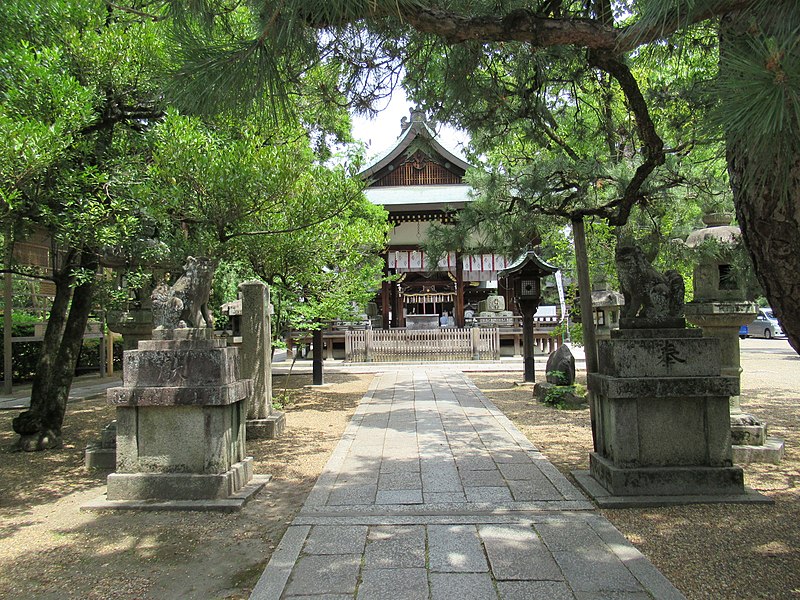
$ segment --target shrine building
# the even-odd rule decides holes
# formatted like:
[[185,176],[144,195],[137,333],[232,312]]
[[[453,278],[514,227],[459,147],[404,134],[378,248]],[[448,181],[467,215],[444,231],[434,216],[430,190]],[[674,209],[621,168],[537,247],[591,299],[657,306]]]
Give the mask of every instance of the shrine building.
[[422,248],[432,223],[451,223],[455,213],[471,201],[471,187],[464,182],[464,175],[470,165],[438,142],[435,133],[420,110],[412,110],[410,119],[402,118],[402,132],[394,146],[367,166],[359,175],[369,183],[365,193],[370,202],[385,207],[393,227],[385,255],[385,274],[398,276],[392,281],[383,283],[376,302],[384,329],[403,327],[421,329],[439,326],[442,315],[446,312],[451,326],[466,327],[479,313],[479,303],[497,293],[505,299],[504,306],[511,307],[509,291],[497,284],[497,273],[510,265],[512,261],[498,254],[464,255],[452,251],[435,264],[431,264]]

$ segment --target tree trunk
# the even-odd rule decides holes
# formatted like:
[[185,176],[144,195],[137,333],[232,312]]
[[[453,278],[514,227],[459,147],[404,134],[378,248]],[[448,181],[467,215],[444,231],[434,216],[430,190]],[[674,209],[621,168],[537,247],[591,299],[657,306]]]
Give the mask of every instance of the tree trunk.
[[756,191],[750,186],[743,186],[742,181],[748,168],[749,159],[746,147],[729,145],[727,152],[728,167],[733,189],[737,216],[745,245],[753,262],[755,271],[773,310],[794,349],[800,354],[800,161],[795,157],[788,194],[766,187]]
[[[71,294],[72,300],[67,316],[67,306],[69,302],[71,278],[65,278],[57,284],[57,291],[45,336],[42,351],[32,389],[30,408],[12,421],[13,430],[20,435],[18,446],[27,452],[59,447],[63,441],[61,435],[67,401],[82,343],[83,336],[91,309],[95,282],[91,279],[73,289]],[[82,267],[92,270],[96,267],[96,261],[83,259]]]
[[[775,314],[795,351],[800,352],[800,155],[795,151],[774,151],[771,158],[765,159],[763,147],[759,153],[758,139],[735,136],[729,131],[727,137],[727,163],[737,216],[745,246],[753,262],[756,275]],[[728,50],[748,43],[748,36],[769,34],[769,15],[756,15],[744,12],[731,14],[722,19],[720,30],[720,75],[732,79],[736,74],[726,60]],[[796,121],[784,126],[784,130],[772,133],[769,140],[771,147],[776,149],[787,148],[786,139],[792,137],[800,125]],[[759,31],[754,30],[754,22],[763,27]],[[796,148],[796,139],[789,147]],[[760,136],[759,132],[753,132],[752,136]]]

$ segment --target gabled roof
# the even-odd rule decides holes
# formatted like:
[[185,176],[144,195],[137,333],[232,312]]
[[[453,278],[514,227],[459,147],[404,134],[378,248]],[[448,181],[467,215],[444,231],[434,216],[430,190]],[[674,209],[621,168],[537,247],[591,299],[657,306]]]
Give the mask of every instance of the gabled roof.
[[412,109],[410,122],[405,116],[401,122],[403,130],[395,146],[377,158],[358,174],[364,179],[370,179],[389,165],[409,148],[412,143],[418,138],[424,140],[428,146],[442,158],[445,163],[449,163],[462,170],[468,169],[471,165],[441,145],[436,139],[436,134],[426,122],[424,113],[417,109]]
[[498,273],[498,278],[505,278],[520,272],[530,263],[535,269],[544,275],[548,274],[552,274],[559,270],[559,268],[546,262],[532,250],[528,250],[511,265]]

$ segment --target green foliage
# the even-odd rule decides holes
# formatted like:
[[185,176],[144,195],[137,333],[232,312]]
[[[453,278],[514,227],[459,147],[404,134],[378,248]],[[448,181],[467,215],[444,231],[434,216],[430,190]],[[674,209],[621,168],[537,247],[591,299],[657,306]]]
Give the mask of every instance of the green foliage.
[[555,378],[559,383],[559,385],[565,385],[567,380],[567,374],[562,371],[556,370],[554,371],[547,371],[546,376],[550,378]]
[[555,385],[548,388],[540,401],[544,404],[562,410],[573,409],[577,408],[573,402],[570,402],[571,397],[584,398],[586,394],[585,388],[579,384],[575,384],[570,386],[564,385]]
[[[35,315],[22,311],[14,310],[12,313],[12,335],[15,337],[34,336],[34,325],[41,320]],[[4,333],[4,328],[3,323],[0,323],[0,334]]]
[[335,166],[319,164],[319,155],[308,132],[293,125],[275,127],[266,119],[254,118],[243,123],[223,114],[213,119],[190,117],[172,111],[152,130],[153,160],[148,170],[148,178],[139,191],[142,196],[160,199],[159,220],[177,225],[160,231],[175,253],[194,253],[222,258],[221,271],[214,288],[214,305],[234,299],[236,279],[257,277],[271,285],[277,331],[309,327],[318,322],[349,318],[358,313],[380,283],[382,267],[377,254],[384,244],[388,226],[385,211],[369,203],[362,194],[362,183],[354,176],[361,158],[357,154]]
[[629,192],[643,162],[643,134],[631,105],[629,93],[606,72],[588,66],[583,52],[569,48],[534,49],[527,44],[506,41],[498,44],[472,43],[452,45],[420,35],[411,36],[411,46],[427,59],[409,63],[407,82],[416,101],[472,133],[473,160],[481,165],[467,175],[478,196],[459,216],[455,226],[434,226],[428,251],[435,255],[454,249],[479,252],[489,248],[512,256],[540,241],[540,253],[549,261],[561,267],[567,281],[576,281],[575,262],[568,217],[585,213],[591,281],[607,280],[613,287],[616,277],[614,250],[619,240],[636,241],[659,269],[677,268],[691,287],[692,259],[672,239],[683,238],[697,225],[704,206],[732,202],[718,133],[701,118],[711,103],[708,82],[716,70],[715,31],[707,27],[691,31],[671,43],[643,47],[632,61],[633,73],[668,150],[663,163],[640,186],[629,215],[613,210]]
[[[32,341],[30,342],[17,342],[13,344],[13,367],[12,378],[15,383],[28,382],[32,380],[36,371],[41,352],[42,341]],[[76,375],[88,372],[97,372],[99,368],[100,344],[100,339],[88,339],[83,341],[76,369]],[[122,369],[122,358],[123,346],[121,340],[115,340],[113,358],[115,370]],[[19,331],[15,330],[14,336],[26,336],[33,335],[32,325],[28,328],[20,328]],[[0,379],[3,375],[3,364],[0,364]]]

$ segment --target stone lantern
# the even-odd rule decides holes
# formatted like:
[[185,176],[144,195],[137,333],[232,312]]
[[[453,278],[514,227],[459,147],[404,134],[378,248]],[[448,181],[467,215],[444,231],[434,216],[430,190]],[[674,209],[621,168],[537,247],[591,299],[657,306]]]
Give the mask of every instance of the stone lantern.
[[498,278],[508,278],[510,286],[514,291],[515,300],[523,316],[523,346],[524,382],[531,383],[535,382],[534,361],[534,353],[533,318],[541,299],[541,279],[546,276],[554,274],[559,268],[547,263],[532,250],[528,250],[525,254],[506,269],[498,273]]
[[[739,378],[741,373],[739,337],[740,327],[751,322],[757,313],[757,305],[745,300],[744,286],[738,279],[732,264],[734,256],[740,244],[740,229],[731,224],[732,216],[728,213],[704,214],[703,223],[707,226],[691,233],[686,240],[687,247],[697,248],[706,241],[713,240],[719,247],[718,252],[699,259],[693,273],[694,291],[693,300],[685,305],[685,316],[689,322],[703,329],[705,336],[716,338],[720,340],[722,374]],[[783,441],[767,437],[767,425],[742,410],[739,394],[730,398],[731,437],[734,463],[745,464],[752,461],[767,462],[779,462],[784,451]]]
[[623,295],[620,293],[609,289],[607,282],[603,281],[593,286],[592,295],[592,303],[596,336],[596,340],[607,340],[611,338],[611,329],[619,329],[619,321],[621,312],[621,308],[625,303]]

